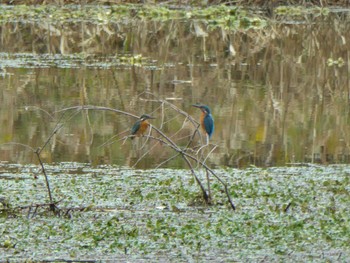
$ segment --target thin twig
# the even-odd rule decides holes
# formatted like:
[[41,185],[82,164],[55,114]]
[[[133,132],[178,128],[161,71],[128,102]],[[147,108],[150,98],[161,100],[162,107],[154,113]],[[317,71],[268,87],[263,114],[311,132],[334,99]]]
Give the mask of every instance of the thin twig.
[[[233,203],[229,193],[228,188],[225,182],[215,174],[213,170],[208,167],[205,163],[205,162],[199,160],[193,156],[192,156],[185,151],[178,147],[173,141],[157,128],[154,128],[163,138],[169,142],[172,148],[181,154],[185,161],[189,166],[192,173],[195,177],[197,182],[202,190],[205,199],[208,204],[209,199],[208,195],[200,181],[196,175],[192,166],[188,159],[189,158],[197,162],[198,162],[208,171],[223,185],[229,202],[233,210],[235,210],[235,208],[234,203]],[[197,126],[192,138],[192,140],[197,132],[201,135],[199,131],[199,127],[200,127],[199,123],[195,120],[187,113],[183,111],[178,108],[173,104],[164,100],[157,99],[159,100],[156,100],[160,103],[165,103],[174,110],[178,112],[183,115],[191,121],[194,126]],[[147,91],[143,93],[151,96],[156,97],[155,95]],[[190,145],[190,141],[189,144],[187,145]]]
[[[188,149],[187,147],[191,144],[194,137],[197,132],[200,133],[198,130],[199,126],[197,121],[196,121],[189,115],[185,112],[179,109],[174,105],[166,101],[162,100],[156,100],[160,103],[166,104],[174,110],[185,116],[187,118],[197,127],[190,141],[183,151],[171,138],[167,136],[160,130],[152,126],[155,131],[160,134],[162,138],[158,138],[150,135],[146,136],[163,143],[174,150],[179,153],[187,164],[191,172],[202,191],[204,199],[208,204],[209,198],[208,194],[197,176],[195,171],[190,161],[191,160],[197,162],[218,180],[223,186],[229,202],[233,210],[235,210],[235,207],[230,196],[227,185],[221,178],[216,175],[214,171],[207,166],[204,161],[202,161],[186,152]],[[139,117],[132,114],[121,110],[98,106],[85,105],[83,106],[77,106],[66,108],[56,112],[62,112],[70,110],[105,110],[114,112],[137,118]],[[153,94],[146,92],[144,93],[155,97]]]
[[36,155],[42,168],[42,171],[45,177],[46,184],[49,196],[50,202],[51,206],[50,204],[50,208],[53,212],[55,207],[53,204],[53,201],[51,191],[49,182],[48,177],[46,173],[46,171],[40,156],[40,148],[38,148],[35,152]]
[[143,144],[140,149],[140,150],[144,148],[146,145],[148,141],[148,138],[151,134],[152,129],[152,125],[150,123],[149,128],[148,134],[149,135],[145,136],[146,138],[145,142]]
[[26,111],[31,109],[31,107],[34,111],[34,109],[37,110],[41,111],[48,115],[51,119],[54,119],[54,117],[47,111],[37,106],[25,106],[24,108]]
[[107,111],[111,111],[113,112],[122,114],[136,118],[140,118],[139,117],[135,115],[128,112],[127,112],[120,110],[107,107],[97,106],[87,105],[84,105],[80,106],[75,106],[66,108],[56,111],[57,112],[62,112],[72,110],[96,110]]
[[173,104],[165,100],[158,99],[157,96],[150,92],[146,91],[143,93],[139,95],[146,94],[151,96],[157,99],[153,100],[160,103],[162,103],[166,104],[170,107],[177,112],[178,112],[188,118],[191,122],[191,123],[195,124],[199,124],[199,122],[194,119],[186,112],[180,109]]
[[59,122],[63,119],[63,118],[65,115],[65,113],[63,113],[57,122],[54,129],[50,135],[47,139],[44,144],[41,148],[41,150],[40,148],[38,152],[39,156],[42,151],[50,141],[53,136],[63,127],[63,124]]
[[169,158],[157,165],[154,169],[158,169],[159,168],[163,165],[169,162],[174,159],[180,155],[181,154],[177,153],[176,154]]
[[[135,168],[138,163],[150,152],[158,145],[156,144],[152,146],[151,149],[150,149],[144,153],[143,152],[142,156],[139,157],[137,161],[133,164],[132,168]],[[150,132],[149,133],[147,137],[146,142],[149,140]],[[145,142],[141,148],[141,150],[144,146],[145,144]]]
[[33,148],[30,146],[25,144],[14,142],[10,142],[6,143],[0,144],[0,146],[12,145],[16,145],[21,146],[27,148],[33,152],[35,152],[34,148]]
[[[211,198],[211,195],[210,179],[210,178],[208,170],[206,170],[206,174],[207,182],[208,194],[211,201],[212,196]],[[214,145],[214,146],[210,152],[208,153],[206,157],[203,161],[205,164],[206,162],[206,161],[209,156],[217,147],[217,145]]]
[[100,148],[105,146],[109,146],[109,145],[114,143],[117,142],[118,142],[124,139],[125,137],[127,138],[130,136],[125,136],[117,140],[113,141],[114,139],[115,138],[120,136],[120,135],[125,133],[129,131],[127,130],[125,130],[113,136],[107,140],[107,141],[97,147]]
[[[205,190],[199,179],[196,175],[192,166],[188,159],[192,159],[194,161],[199,162],[202,166],[204,168],[212,174],[223,186],[229,202],[231,206],[231,207],[234,211],[236,209],[234,204],[229,193],[227,185],[220,177],[216,175],[214,171],[210,168],[202,161],[182,150],[172,143],[168,143],[163,140],[160,138],[155,137],[151,136],[150,138],[160,141],[161,141],[181,154],[188,165],[197,182],[202,190],[204,197],[205,201],[208,203],[209,199],[208,195]],[[154,127],[154,129],[166,139],[170,142],[171,140],[159,130],[158,129]]]
[[183,158],[189,167],[191,172],[202,191],[205,202],[207,203],[209,202],[209,198],[207,193],[201,182],[197,176],[194,170],[192,165],[185,154],[184,153],[176,144],[172,142],[170,138],[165,135],[159,130],[156,128],[154,128],[158,133],[162,135],[164,139],[168,140],[166,141],[163,140],[163,139],[151,136],[149,137],[155,140],[159,141],[178,152]]

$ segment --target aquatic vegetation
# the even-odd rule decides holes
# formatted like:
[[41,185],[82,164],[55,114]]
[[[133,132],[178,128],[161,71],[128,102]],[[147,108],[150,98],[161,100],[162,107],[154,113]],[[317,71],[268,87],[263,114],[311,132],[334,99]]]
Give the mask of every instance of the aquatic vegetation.
[[321,15],[327,16],[330,12],[330,9],[328,8],[318,7],[314,7],[306,8],[303,6],[278,6],[274,11],[277,15],[288,16],[298,17],[299,16],[312,15],[316,16]]
[[143,5],[90,6],[88,5],[84,6],[68,5],[63,6],[49,5],[36,6],[18,5],[13,6],[0,6],[0,22],[32,22],[51,23],[55,24],[60,23],[71,23],[84,21],[89,23],[104,24],[118,22],[125,20],[136,19],[160,20],[161,21],[184,19],[200,20],[207,21],[213,27],[223,26],[228,29],[256,27],[261,27],[265,26],[265,21],[253,14],[236,7],[230,7],[222,5],[205,8],[173,9],[165,6]]
[[228,261],[255,260],[276,260],[301,261],[306,258],[312,261],[328,259],[329,261],[344,260],[350,256],[350,251],[348,246],[350,234],[348,211],[348,204],[350,200],[349,175],[349,166],[335,166],[284,167],[263,169],[259,168],[215,170],[230,186],[230,191],[235,193],[238,206],[235,213],[223,201],[225,197],[220,187],[213,185],[212,190],[217,202],[209,207],[196,202],[198,191],[188,171],[167,169],[149,170],[136,170],[115,166],[106,165],[94,167],[83,163],[63,163],[58,165],[46,165],[56,197],[61,200],[58,205],[62,211],[61,216],[54,215],[43,208],[39,208],[34,214],[18,207],[41,202],[45,194],[45,180],[41,177],[35,180],[27,171],[35,169],[36,165],[19,165],[1,164],[2,168],[10,168],[6,180],[2,179],[0,195],[5,197],[11,206],[12,212],[4,213],[6,209],[0,206],[0,253],[4,259],[11,260],[32,259],[30,260],[59,258],[64,260],[87,259],[106,260],[110,259],[139,260],[152,258],[158,260],[195,260],[206,261],[214,257],[218,260]]
[[334,59],[330,58],[327,60],[327,65],[330,66],[335,66],[340,67],[344,66],[345,63],[343,58],[339,57],[338,59]]
[[150,59],[139,54],[131,55],[133,54],[118,54],[106,56],[98,56],[87,54],[78,53],[72,54],[45,54],[23,53],[10,54],[6,53],[0,53],[0,57],[3,67],[16,68],[79,68],[83,67],[92,68],[106,69],[114,67],[123,68],[132,66],[139,67],[150,67],[155,64]]

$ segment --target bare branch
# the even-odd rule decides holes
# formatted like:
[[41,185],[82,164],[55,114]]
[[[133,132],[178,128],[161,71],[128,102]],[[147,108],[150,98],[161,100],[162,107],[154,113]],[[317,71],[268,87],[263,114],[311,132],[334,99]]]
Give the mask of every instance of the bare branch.
[[50,210],[54,212],[55,210],[55,204],[53,202],[50,186],[47,174],[46,175],[46,171],[40,156],[40,148],[38,148],[35,152],[36,155],[42,168],[42,171],[45,177],[46,184],[49,197],[50,201]]
[[170,138],[165,135],[159,130],[156,128],[154,128],[157,132],[161,134],[166,141],[165,141],[162,139],[157,137],[149,136],[149,138],[156,140],[163,143],[169,147],[173,149],[179,153],[183,158],[189,167],[191,172],[202,191],[202,193],[206,203],[210,202],[209,201],[209,198],[207,193],[201,182],[197,176],[194,170],[192,165],[185,154],[184,153],[177,145],[172,142]]
[[75,106],[66,108],[56,111],[57,113],[62,112],[73,110],[96,110],[107,111],[111,111],[113,112],[122,114],[133,117],[134,118],[139,118],[139,117],[135,115],[128,112],[127,112],[120,110],[107,107],[97,106],[87,105],[83,105],[81,106]]
[[[230,196],[227,185],[220,177],[216,175],[214,171],[210,168],[202,161],[199,160],[195,157],[182,150],[175,145],[166,142],[159,138],[153,137],[149,137],[151,138],[160,141],[164,142],[165,144],[181,154],[186,162],[189,166],[191,171],[195,178],[197,182],[201,188],[203,192],[204,197],[207,203],[209,201],[209,197],[200,181],[196,175],[192,166],[188,159],[191,159],[196,162],[200,163],[200,165],[212,174],[223,186],[225,190],[227,197],[232,209],[235,210],[235,206]],[[153,128],[162,135],[165,139],[169,139],[171,141],[169,138],[156,128]]]
[[[157,168],[172,160],[180,155],[187,165],[200,188],[202,192],[205,201],[208,205],[211,201],[210,180],[209,176],[210,174],[220,182],[223,186],[229,202],[234,211],[235,207],[230,196],[227,185],[206,163],[207,160],[212,153],[217,148],[217,144],[210,150],[203,160],[202,160],[197,156],[192,155],[189,151],[194,149],[189,148],[191,144],[192,144],[197,133],[201,134],[199,131],[199,123],[188,114],[177,107],[173,104],[165,100],[156,99],[156,96],[149,92],[145,92],[144,95],[152,96],[154,102],[160,103],[160,105],[157,109],[161,108],[161,127],[170,120],[165,120],[165,106],[185,117],[182,127],[169,137],[162,130],[151,125],[149,131],[148,135],[145,135],[146,139],[141,148],[142,150],[150,139],[157,141],[155,145],[141,156],[135,165],[155,147],[159,144],[163,144],[176,152],[177,153],[158,165]],[[107,107],[88,105],[82,105],[65,108],[54,112],[55,113],[62,113],[53,130],[41,148],[34,149],[30,146],[18,143],[8,143],[6,144],[19,145],[25,147],[33,151],[36,155],[38,159],[45,177],[47,189],[50,201],[50,209],[55,212],[55,205],[52,196],[48,177],[40,155],[42,151],[47,145],[55,134],[63,127],[65,123],[69,121],[82,111],[96,110],[103,111],[108,111],[124,115],[135,118],[139,118],[139,117],[128,112]],[[190,137],[185,147],[183,148],[176,144],[173,139],[184,127],[187,121],[191,122],[195,129],[192,135],[185,137]],[[193,161],[206,170],[207,180],[207,192],[193,167]],[[113,137],[99,147],[105,146],[112,142],[116,136]],[[131,136],[125,136],[117,141],[125,140]],[[159,136],[152,135],[152,130],[156,131]],[[74,111],[66,118],[68,111]],[[127,131],[123,131],[117,135],[118,136]],[[88,123],[91,129],[90,121],[88,118]],[[203,146],[196,152],[198,153],[203,147]]]
[[47,115],[52,119],[54,119],[54,117],[47,111],[37,106],[26,106],[23,108],[27,111],[28,110],[38,110],[43,112]]
[[180,155],[179,153],[178,153],[174,155],[162,162],[155,167],[155,169],[157,169],[161,167],[163,165],[169,162],[174,159]]
[[20,143],[14,142],[10,142],[6,143],[0,144],[0,146],[12,145],[16,145],[24,147],[32,151],[33,152],[35,152],[35,149],[28,145]]

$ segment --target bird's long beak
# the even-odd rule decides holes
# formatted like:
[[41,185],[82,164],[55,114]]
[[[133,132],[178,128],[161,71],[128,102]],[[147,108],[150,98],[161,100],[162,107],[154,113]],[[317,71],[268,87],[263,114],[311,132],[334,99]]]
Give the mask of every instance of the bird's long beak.
[[156,119],[156,118],[152,116],[148,116],[148,119]]
[[192,106],[199,108],[200,108],[201,105],[199,104],[192,104]]

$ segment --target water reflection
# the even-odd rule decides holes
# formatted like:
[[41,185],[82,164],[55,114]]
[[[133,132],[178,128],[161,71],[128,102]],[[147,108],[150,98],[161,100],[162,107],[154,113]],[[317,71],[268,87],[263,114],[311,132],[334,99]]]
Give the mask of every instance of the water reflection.
[[[297,162],[349,162],[349,90],[350,86],[349,53],[350,47],[348,15],[338,14],[313,19],[307,23],[293,24],[276,23],[264,29],[232,32],[221,29],[209,30],[204,22],[167,21],[163,22],[131,21],[105,25],[97,25],[86,23],[65,24],[21,23],[7,23],[1,25],[1,61],[2,72],[0,76],[1,94],[0,99],[1,143],[16,142],[27,144],[34,148],[42,146],[59,121],[65,126],[55,135],[44,156],[46,162],[72,161],[132,165],[149,150],[148,154],[138,163],[138,167],[154,167],[175,154],[164,146],[149,142],[147,146],[134,149],[130,141],[118,140],[128,133],[135,119],[105,111],[83,111],[73,116],[71,112],[63,117],[58,110],[67,107],[81,105],[96,105],[114,108],[140,115],[148,112],[159,117],[153,123],[169,135],[176,133],[176,140],[193,132],[193,127],[187,125],[183,116],[149,98],[139,95],[146,91],[168,100],[197,119],[199,114],[190,105],[199,101],[211,106],[216,123],[213,143],[220,145],[210,156],[210,164],[235,166],[256,165],[280,165]],[[3,146],[0,151],[1,159],[13,162],[35,162],[34,155],[20,146]],[[178,156],[164,166],[181,167],[185,165]],[[114,143],[99,148],[117,133]]]

